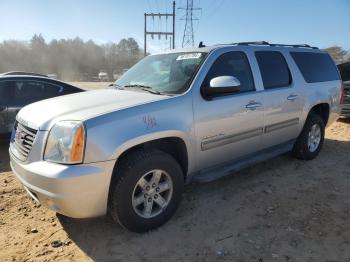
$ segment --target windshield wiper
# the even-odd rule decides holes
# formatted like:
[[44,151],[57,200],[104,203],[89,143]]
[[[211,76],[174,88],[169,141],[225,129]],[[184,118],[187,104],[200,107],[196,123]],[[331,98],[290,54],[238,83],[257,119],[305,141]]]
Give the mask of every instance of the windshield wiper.
[[130,84],[128,85],[122,86],[128,88],[132,87],[143,88],[152,89],[152,87],[144,85],[138,84]]
[[113,83],[108,86],[113,87],[115,87],[117,89],[125,89],[121,86],[117,84]]
[[126,88],[130,88],[135,87],[153,94],[161,95],[165,95],[165,94],[159,91],[152,89],[152,87],[138,84],[134,84],[130,85],[126,85],[122,87]]

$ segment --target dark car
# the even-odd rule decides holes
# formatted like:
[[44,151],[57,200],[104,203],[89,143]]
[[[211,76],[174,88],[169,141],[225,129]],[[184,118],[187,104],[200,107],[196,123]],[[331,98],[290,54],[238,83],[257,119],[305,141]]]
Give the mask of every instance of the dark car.
[[60,81],[49,78],[43,75],[28,73],[28,76],[23,73],[13,74],[11,73],[0,74],[0,135],[5,138],[11,132],[16,115],[21,108],[31,103],[41,100],[58,96],[80,92],[85,91],[79,88]]
[[345,117],[350,118],[350,62],[345,62],[347,63],[340,64],[339,63],[338,68],[340,72],[343,83],[344,89],[344,99],[342,107],[341,116]]

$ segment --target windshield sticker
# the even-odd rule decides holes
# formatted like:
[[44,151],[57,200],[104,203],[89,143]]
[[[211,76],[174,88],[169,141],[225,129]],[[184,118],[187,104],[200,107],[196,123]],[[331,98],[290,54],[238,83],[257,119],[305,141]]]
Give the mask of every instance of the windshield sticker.
[[202,54],[200,53],[189,53],[191,54],[187,54],[179,55],[176,60],[181,60],[192,59],[196,59],[200,58]]

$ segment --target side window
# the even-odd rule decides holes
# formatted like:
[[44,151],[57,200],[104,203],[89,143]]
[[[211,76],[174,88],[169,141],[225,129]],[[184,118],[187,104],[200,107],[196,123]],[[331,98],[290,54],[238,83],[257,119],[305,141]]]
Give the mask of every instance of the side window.
[[203,86],[209,86],[210,80],[216,77],[221,76],[234,76],[239,80],[241,84],[240,88],[240,92],[254,91],[255,89],[254,81],[249,63],[245,53],[241,52],[229,52],[225,53],[218,57],[211,67],[202,85]]
[[262,78],[265,89],[269,89],[289,86],[292,81],[290,71],[284,57],[280,52],[274,51],[256,51],[255,54],[258,63]]
[[333,61],[329,55],[325,53],[301,52],[291,52],[292,57],[296,63],[304,78],[306,82],[310,83],[330,81],[336,80],[340,80],[339,74],[335,65]]
[[6,106],[6,105],[8,98],[8,93],[6,89],[8,89],[9,83],[8,81],[0,81],[0,106]]
[[75,93],[78,92],[78,89],[75,89],[75,88],[68,85],[65,85],[61,87],[60,88],[58,95],[62,95]]
[[58,95],[63,91],[63,87],[60,87],[56,85],[48,83],[44,83],[44,87],[42,91],[42,99],[45,99],[54,97]]
[[13,99],[11,99],[9,106],[15,106],[19,107],[27,105],[34,102],[52,97],[57,95],[59,90],[57,86],[45,83],[36,81],[28,81],[24,80],[22,81],[15,81],[13,88]]

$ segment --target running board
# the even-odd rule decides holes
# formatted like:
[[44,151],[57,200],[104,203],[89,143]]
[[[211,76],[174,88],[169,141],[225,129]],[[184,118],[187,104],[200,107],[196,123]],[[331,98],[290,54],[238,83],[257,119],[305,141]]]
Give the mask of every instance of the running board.
[[255,164],[275,157],[280,155],[292,151],[295,140],[293,140],[286,143],[262,150],[232,162],[227,162],[224,164],[216,165],[218,166],[208,168],[198,172],[189,177],[190,182],[196,182],[203,183],[212,181],[222,177],[226,176]]

